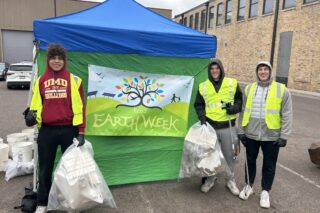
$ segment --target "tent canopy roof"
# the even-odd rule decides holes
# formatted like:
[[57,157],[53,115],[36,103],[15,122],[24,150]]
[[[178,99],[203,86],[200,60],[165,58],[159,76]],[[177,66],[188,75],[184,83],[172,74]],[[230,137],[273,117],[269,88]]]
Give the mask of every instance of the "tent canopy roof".
[[45,50],[49,43],[59,43],[65,46],[66,49],[72,51],[97,52],[150,55],[157,56],[166,56],[185,57],[208,58],[215,56],[216,48],[216,37],[207,35],[179,24],[156,13],[144,7],[133,0],[109,0],[90,8],[79,12],[58,17],[34,21],[34,29],[35,39],[40,41],[40,48]]

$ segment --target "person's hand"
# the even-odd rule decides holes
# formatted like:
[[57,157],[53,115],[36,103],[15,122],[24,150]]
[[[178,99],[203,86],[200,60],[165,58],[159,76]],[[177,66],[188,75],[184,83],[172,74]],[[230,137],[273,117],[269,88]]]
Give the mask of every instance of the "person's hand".
[[202,125],[207,125],[206,122],[206,117],[204,116],[203,115],[200,119],[201,126]]
[[238,134],[238,137],[239,139],[246,148],[247,138],[245,134]]
[[85,141],[84,136],[83,134],[79,134],[77,138],[78,142],[79,142],[78,147],[84,145]]
[[234,104],[233,106],[231,102],[226,103],[222,102],[221,102],[224,106],[223,105],[222,109],[225,109],[227,114],[229,115],[233,115],[237,113],[235,113]]
[[30,110],[29,106],[23,113],[26,125],[29,127],[31,127],[35,125],[36,123],[37,125],[36,116],[37,118],[36,111],[32,110]]
[[277,145],[280,147],[285,147],[287,143],[287,140],[280,138],[279,138],[272,144]]

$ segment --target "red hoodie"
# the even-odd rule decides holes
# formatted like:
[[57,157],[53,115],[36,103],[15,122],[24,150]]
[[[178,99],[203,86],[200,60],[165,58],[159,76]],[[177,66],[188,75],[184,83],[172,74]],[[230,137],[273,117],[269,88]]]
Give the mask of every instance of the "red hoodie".
[[[66,62],[61,71],[53,71],[47,63],[46,72],[40,77],[39,84],[43,107],[42,115],[42,120],[43,124],[48,125],[56,126],[57,125],[72,125],[73,117],[71,97],[70,78],[70,73],[66,69]],[[79,127],[79,133],[84,133],[86,123],[85,114],[84,92],[82,82],[79,89],[79,91],[83,104],[83,123],[77,127]]]

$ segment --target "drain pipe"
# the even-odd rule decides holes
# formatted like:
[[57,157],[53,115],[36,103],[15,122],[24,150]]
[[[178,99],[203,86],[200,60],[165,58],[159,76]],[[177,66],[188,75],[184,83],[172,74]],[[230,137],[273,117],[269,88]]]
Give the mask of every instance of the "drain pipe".
[[207,35],[208,23],[208,19],[209,5],[209,1],[207,1],[205,5],[206,5],[206,11],[205,26],[205,32]]
[[278,19],[279,11],[279,7],[280,1],[278,0],[276,0],[276,6],[274,20],[273,28],[272,41],[271,51],[270,58],[270,62],[273,67],[274,57],[275,47],[277,32]]

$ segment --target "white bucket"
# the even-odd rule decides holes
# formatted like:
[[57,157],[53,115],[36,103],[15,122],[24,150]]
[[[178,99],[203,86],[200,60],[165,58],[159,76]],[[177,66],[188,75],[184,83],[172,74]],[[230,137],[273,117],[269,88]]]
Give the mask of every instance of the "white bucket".
[[5,162],[6,163],[8,159],[9,147],[7,144],[2,144],[4,143],[0,144],[0,171],[4,171],[5,166]]
[[9,156],[13,157],[12,156],[12,147],[15,143],[20,142],[25,142],[29,140],[30,135],[27,134],[29,133],[15,133],[11,134],[7,136],[7,140],[9,147]]
[[27,138],[28,136],[28,141],[33,142],[34,140],[35,134],[35,130],[30,128],[28,129],[26,129],[22,130],[22,133],[24,133],[28,134]]
[[1,137],[0,139],[0,144],[4,143],[3,142],[3,139]]
[[30,128],[22,130],[22,133],[33,133],[36,131],[32,128]]
[[30,162],[32,159],[32,153],[33,143],[31,142],[16,142],[18,143],[14,143],[14,144],[12,147],[12,157],[14,161],[19,162]]

